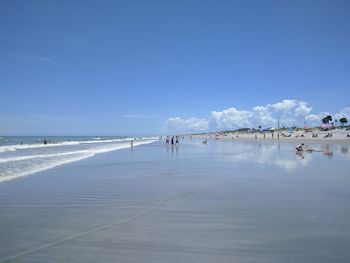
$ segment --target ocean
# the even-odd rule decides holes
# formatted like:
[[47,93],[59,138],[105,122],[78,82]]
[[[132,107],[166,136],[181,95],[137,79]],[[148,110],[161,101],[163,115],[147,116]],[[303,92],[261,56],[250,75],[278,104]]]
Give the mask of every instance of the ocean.
[[[41,136],[4,136],[0,138],[0,182],[5,181],[32,174],[58,166],[64,164],[80,160],[91,157],[97,154],[131,147],[131,140],[134,140],[133,145],[135,147],[139,145],[150,143],[155,141],[159,138],[153,137],[137,137],[137,138],[122,136],[107,137],[105,136],[98,137],[86,136],[51,136],[46,138]],[[44,143],[45,139],[47,143]]]

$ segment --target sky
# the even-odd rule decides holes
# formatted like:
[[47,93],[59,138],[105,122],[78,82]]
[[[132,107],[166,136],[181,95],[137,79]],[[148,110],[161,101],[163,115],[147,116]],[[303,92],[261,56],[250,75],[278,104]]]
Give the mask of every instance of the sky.
[[279,120],[281,126],[298,125],[319,125],[321,117],[328,113],[339,118],[343,116],[350,118],[350,2],[346,0],[258,1],[150,1],[30,1],[2,0],[0,7],[0,135],[152,135],[252,127],[276,127]]

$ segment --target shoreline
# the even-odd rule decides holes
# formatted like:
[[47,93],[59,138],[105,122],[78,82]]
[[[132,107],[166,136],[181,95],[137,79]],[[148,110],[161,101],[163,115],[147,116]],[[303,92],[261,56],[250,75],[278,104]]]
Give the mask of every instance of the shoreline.
[[[225,133],[210,133],[198,135],[189,135],[193,138],[220,140],[245,141],[243,140],[252,141],[272,141],[295,142],[322,143],[329,143],[350,144],[350,137],[346,137],[350,132],[345,130],[337,129],[327,131],[317,131],[313,132],[297,131],[290,133],[290,137],[281,136],[287,132],[282,132],[254,133],[245,133],[241,132]],[[331,137],[324,137],[328,134],[331,134]],[[317,137],[313,137],[313,134],[317,134]],[[265,138],[263,137],[265,133]]]
[[299,138],[286,138],[280,137],[280,139],[274,138],[259,138],[259,136],[256,140],[254,137],[244,137],[242,136],[237,138],[237,137],[220,136],[216,137],[204,136],[192,136],[192,138],[196,138],[212,140],[239,141],[250,141],[248,142],[256,141],[260,141],[258,142],[265,141],[286,142],[294,143],[301,142],[313,143],[338,144],[350,144],[350,139],[325,138],[307,138],[303,137]]

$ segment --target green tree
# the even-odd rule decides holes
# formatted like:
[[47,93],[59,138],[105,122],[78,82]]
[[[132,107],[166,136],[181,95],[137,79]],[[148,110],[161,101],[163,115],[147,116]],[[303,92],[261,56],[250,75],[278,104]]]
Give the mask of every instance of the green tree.
[[321,123],[328,124],[331,120],[332,122],[332,116],[330,115],[328,115],[321,120],[323,122]]
[[342,126],[348,122],[347,118],[344,117],[339,120]]

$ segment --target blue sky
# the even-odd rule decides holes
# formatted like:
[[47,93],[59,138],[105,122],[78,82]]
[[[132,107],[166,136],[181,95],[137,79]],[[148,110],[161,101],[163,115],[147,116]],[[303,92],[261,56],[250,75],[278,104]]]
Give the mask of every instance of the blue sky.
[[[0,1],[0,135],[105,135],[146,134],[232,128],[261,123],[267,125],[279,118],[289,117],[291,122],[316,121],[317,116],[327,113],[348,116],[350,92],[350,1]],[[304,115],[295,116],[300,106],[304,104]],[[278,108],[277,103],[281,103],[288,108]],[[243,118],[249,118],[251,122],[245,123]],[[270,122],[264,122],[266,115]]]

